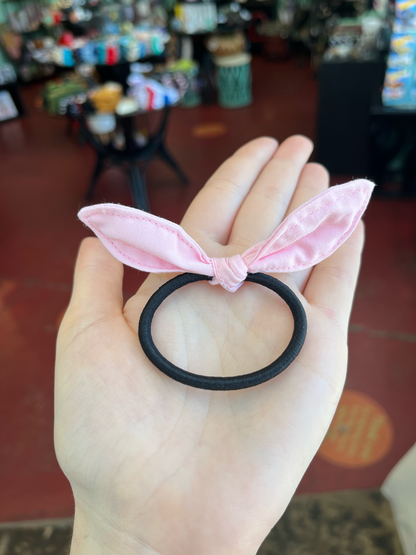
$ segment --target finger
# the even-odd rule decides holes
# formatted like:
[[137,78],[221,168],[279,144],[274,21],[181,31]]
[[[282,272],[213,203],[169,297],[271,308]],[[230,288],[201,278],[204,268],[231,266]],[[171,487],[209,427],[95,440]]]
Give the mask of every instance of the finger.
[[113,314],[122,314],[123,302],[122,286],[123,278],[123,264],[114,258],[106,249],[98,239],[90,237],[83,240],[80,247],[75,268],[73,291],[70,303],[70,308],[75,308],[85,314],[97,319]]
[[364,227],[361,221],[355,231],[343,245],[333,254],[314,268],[304,291],[304,296],[308,302],[322,312],[330,319],[334,321],[346,335],[348,328],[348,324],[361,262],[361,257],[364,241]]
[[[315,163],[309,163],[303,169],[291,202],[285,216],[287,216],[299,207],[327,189],[329,186],[329,173],[322,165]],[[291,274],[294,281],[300,292],[302,293],[310,276],[312,269],[307,269]]]
[[325,167],[320,164],[314,163],[308,163],[303,169],[299,178],[297,186],[285,215],[285,218],[287,216],[303,204],[307,202],[319,194],[325,191],[329,186],[330,177],[328,172]]
[[230,244],[245,248],[266,239],[281,222],[290,203],[298,182],[299,177],[313,149],[313,143],[304,136],[293,136],[283,142],[265,167],[244,201],[234,223],[229,241]]
[[244,199],[263,168],[273,155],[277,147],[277,140],[270,138],[264,137],[251,141],[242,147],[232,156],[222,164],[199,193],[188,209],[181,223],[182,227],[197,240],[204,235],[216,242],[225,245],[228,240],[233,222]]

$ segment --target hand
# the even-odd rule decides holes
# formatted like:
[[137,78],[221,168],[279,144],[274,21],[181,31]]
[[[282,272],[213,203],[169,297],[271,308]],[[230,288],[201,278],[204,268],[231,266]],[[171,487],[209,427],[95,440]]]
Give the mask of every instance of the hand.
[[[191,555],[254,555],[268,532],[284,512],[329,426],[343,387],[347,363],[347,328],[363,243],[363,224],[334,254],[310,271],[275,276],[295,290],[307,313],[308,329],[305,345],[294,363],[280,375],[256,388],[227,392],[202,391],[174,382],[155,368],[142,353],[136,330],[141,311],[152,293],[173,275],[151,275],[123,308],[122,284],[123,268],[94,237],[82,242],[76,266],[73,295],[58,336],[56,371],[56,414],[55,437],[57,458],[72,487],[76,504],[74,536],[71,553]],[[267,238],[287,214],[329,186],[328,173],[319,164],[306,164],[312,150],[311,141],[297,135],[278,145],[273,139],[261,138],[246,144],[220,167],[191,204],[181,225],[211,257],[226,257],[241,253],[251,245]],[[258,285],[246,283],[234,294],[201,281],[173,293],[156,312],[152,333],[159,350],[175,364],[196,373],[226,376],[252,372],[272,362],[285,349],[294,328],[289,308],[276,294]]]

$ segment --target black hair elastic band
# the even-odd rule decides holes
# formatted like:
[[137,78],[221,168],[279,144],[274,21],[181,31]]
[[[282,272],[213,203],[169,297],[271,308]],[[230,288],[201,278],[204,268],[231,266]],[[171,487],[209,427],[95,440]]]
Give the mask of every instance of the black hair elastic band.
[[191,273],[184,273],[172,279],[160,287],[151,297],[145,307],[140,318],[138,330],[139,339],[144,352],[148,358],[158,369],[171,378],[179,382],[196,388],[208,390],[237,390],[252,387],[265,382],[278,375],[292,363],[299,353],[303,345],[306,336],[307,326],[306,314],[302,305],[291,289],[277,279],[262,273],[248,274],[245,281],[261,285],[275,292],[284,300],[291,310],[294,320],[294,329],[292,337],[284,352],[273,362],[267,366],[250,374],[227,377],[213,377],[195,374],[184,370],[178,367],[165,358],[158,350],[155,345],[151,333],[151,324],[156,311],[164,300],[175,291],[188,284],[200,281],[210,281],[213,277]]

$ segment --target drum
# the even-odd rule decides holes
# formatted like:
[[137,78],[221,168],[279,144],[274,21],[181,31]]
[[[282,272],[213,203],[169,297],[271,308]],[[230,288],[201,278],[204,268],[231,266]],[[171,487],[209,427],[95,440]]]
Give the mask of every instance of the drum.
[[184,95],[182,96],[180,104],[185,107],[195,107],[201,104],[201,97],[199,85],[197,75],[197,70],[186,74],[185,73],[188,86]]
[[215,57],[214,62],[217,67],[217,75],[218,101],[221,106],[227,108],[236,108],[249,105],[252,101],[252,86],[251,63],[251,55],[244,53],[233,55],[234,56]]

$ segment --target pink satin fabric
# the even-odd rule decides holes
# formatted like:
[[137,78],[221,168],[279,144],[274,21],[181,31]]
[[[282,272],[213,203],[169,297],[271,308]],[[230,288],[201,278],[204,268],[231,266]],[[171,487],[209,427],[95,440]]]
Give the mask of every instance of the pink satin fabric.
[[331,255],[353,232],[369,202],[375,184],[365,180],[355,180],[343,185],[332,187],[298,208],[279,225],[268,239],[251,247],[241,255],[237,254],[229,258],[210,258],[201,248],[179,225],[137,209],[114,204],[101,204],[83,208],[78,215],[81,221],[91,229],[113,256],[125,264],[143,271],[156,273],[171,272],[190,272],[213,276],[212,285],[219,284],[230,292],[235,292],[243,282],[248,273],[279,273],[294,272],[311,267]]

